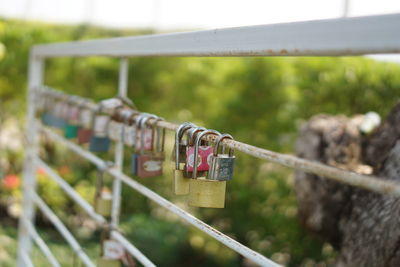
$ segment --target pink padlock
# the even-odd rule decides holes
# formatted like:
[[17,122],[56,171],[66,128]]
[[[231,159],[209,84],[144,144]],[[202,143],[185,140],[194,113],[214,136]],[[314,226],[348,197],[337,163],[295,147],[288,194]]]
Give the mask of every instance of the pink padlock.
[[[211,160],[211,157],[213,153],[213,150],[212,146],[200,146],[199,148],[197,170],[200,171],[208,171]],[[187,160],[186,165],[187,171],[191,172],[193,171],[194,161],[194,153],[195,149],[192,145],[191,147],[187,147],[186,156]]]

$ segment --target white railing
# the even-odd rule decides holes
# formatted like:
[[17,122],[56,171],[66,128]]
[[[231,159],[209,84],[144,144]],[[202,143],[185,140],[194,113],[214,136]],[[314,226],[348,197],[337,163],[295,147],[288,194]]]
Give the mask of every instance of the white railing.
[[[208,225],[123,173],[122,168],[124,145],[117,141],[115,152],[114,167],[106,170],[114,177],[113,188],[113,209],[110,221],[95,213],[93,207],[76,192],[69,184],[38,157],[38,132],[43,132],[54,141],[62,144],[75,153],[99,167],[105,166],[106,162],[77,145],[65,139],[36,121],[34,96],[40,90],[53,95],[58,93],[43,87],[44,62],[48,58],[70,56],[108,56],[121,58],[118,92],[119,96],[126,97],[128,77],[128,57],[139,56],[338,56],[372,54],[400,53],[400,14],[389,15],[316,21],[235,28],[187,33],[156,35],[43,45],[34,46],[31,51],[29,65],[26,153],[23,175],[23,215],[20,219],[18,261],[18,266],[33,266],[30,256],[32,240],[38,245],[52,266],[59,266],[57,260],[36,231],[33,223],[35,206],[53,223],[86,266],[94,266],[93,261],[87,256],[71,233],[37,193],[35,171],[37,167],[42,167],[50,177],[100,226],[106,225],[112,227],[111,238],[117,241],[133,256],[145,266],[155,266],[152,262],[118,231],[120,206],[121,186],[125,184],[227,246],[245,257],[262,266],[280,266],[262,255],[239,243]],[[224,140],[224,144],[253,156],[296,169],[317,174],[341,182],[377,192],[400,197],[400,186],[393,182],[383,180],[377,177],[358,174],[318,163],[256,147],[236,141]],[[156,123],[160,127],[174,131],[178,125],[161,121]],[[210,141],[214,141],[213,137],[204,137]]]

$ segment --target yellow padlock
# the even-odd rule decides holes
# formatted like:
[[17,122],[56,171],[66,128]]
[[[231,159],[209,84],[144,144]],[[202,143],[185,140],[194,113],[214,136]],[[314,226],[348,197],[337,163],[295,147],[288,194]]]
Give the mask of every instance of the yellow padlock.
[[189,205],[191,206],[211,208],[224,208],[225,204],[226,181],[209,180],[204,177],[199,177],[199,173],[197,170],[199,158],[199,149],[201,138],[205,135],[209,134],[218,135],[222,135],[218,132],[213,130],[205,130],[196,136],[196,139],[194,143],[193,166],[192,178],[189,183]]
[[218,181],[208,180],[205,178],[199,178],[195,179],[189,179],[190,186],[189,203],[190,206],[210,208],[224,208],[225,204],[226,181]]
[[97,266],[100,267],[122,267],[121,262],[120,260],[110,259],[104,257],[100,257],[97,262]]
[[112,200],[111,193],[107,192],[107,193],[102,192],[100,196],[96,197],[95,202],[95,207],[94,205],[95,211],[95,212],[103,216],[107,217],[111,216],[112,204]]

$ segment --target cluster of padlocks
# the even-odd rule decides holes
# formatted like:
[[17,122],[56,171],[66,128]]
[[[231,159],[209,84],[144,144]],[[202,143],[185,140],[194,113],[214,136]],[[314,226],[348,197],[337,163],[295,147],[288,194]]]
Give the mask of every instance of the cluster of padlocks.
[[[158,176],[162,175],[163,171],[165,134],[165,128],[160,127],[156,124],[164,119],[152,114],[139,112],[118,98],[114,98],[101,101],[98,105],[82,98],[65,95],[39,94],[37,105],[43,124],[63,130],[64,137],[68,139],[74,139],[81,145],[87,144],[90,152],[108,152],[112,141],[119,141],[135,150],[131,158],[131,171],[133,175],[143,178]],[[175,132],[175,144],[173,152],[173,158],[175,165],[173,172],[173,190],[176,195],[188,195],[189,205],[197,207],[218,208],[223,208],[225,204],[226,181],[232,180],[235,157],[232,149],[225,153],[226,148],[220,143],[226,139],[234,139],[228,134],[221,134],[217,131],[203,128],[187,122],[180,125]],[[94,202],[94,208],[95,212],[107,218],[111,216],[112,206],[111,179],[105,175],[108,168],[112,167],[112,163],[107,161],[107,165],[97,169],[96,188]],[[121,260],[127,260],[124,250],[120,244],[108,237],[109,233],[105,228],[103,232],[101,255],[97,266],[120,266]],[[212,135],[215,145],[213,146],[205,140],[207,135]]]
[[[112,141],[121,141],[126,145],[135,149],[131,159],[131,171],[133,175],[143,178],[161,176],[163,171],[165,134],[165,128],[158,127],[156,123],[164,119],[152,114],[139,112],[127,106],[121,99],[115,98],[104,100],[90,108],[88,104],[80,98],[72,96],[60,97],[54,97],[45,93],[41,99],[42,122],[46,125],[63,129],[65,138],[76,139],[79,144],[89,144],[88,149],[93,152],[108,152]],[[234,139],[228,134],[221,134],[216,131],[203,128],[190,123],[183,123],[177,129],[175,135],[175,144],[173,156],[175,163],[175,169],[173,173],[173,190],[176,195],[189,195],[189,205],[197,207],[223,208],[225,203],[226,182],[232,179],[235,156],[232,149],[225,153],[226,148],[220,144],[224,139]],[[95,208],[98,213],[104,216],[110,216],[112,199],[109,187],[104,184],[104,171],[99,171],[96,192]],[[204,140],[205,135],[214,135],[215,146]]]

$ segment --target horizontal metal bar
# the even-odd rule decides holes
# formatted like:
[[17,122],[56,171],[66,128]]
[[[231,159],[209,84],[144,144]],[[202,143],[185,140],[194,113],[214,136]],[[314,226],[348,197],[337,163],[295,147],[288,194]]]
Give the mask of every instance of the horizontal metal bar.
[[117,241],[123,246],[124,246],[126,250],[140,262],[143,266],[148,267],[155,267],[156,265],[149,260],[145,255],[132,244],[120,233],[116,231],[112,231],[111,234],[111,238]]
[[87,214],[99,224],[107,224],[107,220],[102,216],[98,214],[95,212],[93,207],[82,197],[61,177],[51,168],[43,161],[39,158],[36,158],[37,166],[43,168],[50,178],[58,184],[70,198],[76,202]]
[[52,223],[69,244],[72,248],[74,252],[75,252],[85,265],[91,267],[95,267],[95,265],[83,250],[79,244],[74,237],[67,228],[57,216],[47,205],[40,197],[37,193],[32,190],[32,198],[35,203],[40,209],[43,213]]
[[[106,170],[114,177],[121,180],[127,185],[178,216],[185,221],[189,223],[217,240],[238,253],[260,265],[265,266],[280,266],[262,255],[241,244],[233,239],[227,236],[200,220],[175,205],[146,187],[137,182],[130,177],[113,168]],[[79,155],[85,158],[98,166],[104,166],[106,163],[101,159],[59,135],[51,130],[42,127],[40,128],[49,138],[62,144]]]
[[24,218],[23,222],[27,228],[30,235],[42,252],[46,258],[53,267],[61,267],[61,266],[49,248],[44,241],[40,236],[31,222],[25,219]]
[[33,55],[41,57],[82,56],[109,56],[113,57],[154,56],[208,56],[212,57],[221,56],[341,56],[369,54],[394,53],[400,53],[400,14],[386,15],[335,19],[301,22],[229,28],[183,33],[165,34],[86,41],[52,44],[38,45],[33,48]]
[[[358,187],[375,192],[393,196],[400,197],[400,184],[394,181],[386,180],[382,177],[360,174],[350,171],[330,166],[317,162],[304,159],[294,156],[280,153],[254,146],[234,140],[224,139],[221,143],[226,146],[264,160],[268,160],[281,165],[291,168],[318,175],[343,183]],[[146,123],[151,124],[155,123],[159,127],[164,128],[168,130],[175,131],[179,125],[165,121],[156,121],[153,119],[149,119]],[[60,97],[65,96],[65,94],[56,90],[40,88],[42,89],[36,89],[40,92],[54,96]],[[213,135],[209,135],[202,138],[202,139],[214,142],[216,137]],[[96,109],[96,104],[91,102],[88,106],[92,109]],[[96,160],[89,151],[87,157],[92,157],[93,160]]]

